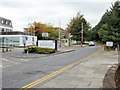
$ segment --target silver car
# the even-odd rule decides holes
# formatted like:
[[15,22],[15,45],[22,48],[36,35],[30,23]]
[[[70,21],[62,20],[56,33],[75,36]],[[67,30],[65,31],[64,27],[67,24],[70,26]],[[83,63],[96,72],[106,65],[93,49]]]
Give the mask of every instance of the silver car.
[[89,44],[89,46],[95,46],[95,42],[94,41],[90,41]]

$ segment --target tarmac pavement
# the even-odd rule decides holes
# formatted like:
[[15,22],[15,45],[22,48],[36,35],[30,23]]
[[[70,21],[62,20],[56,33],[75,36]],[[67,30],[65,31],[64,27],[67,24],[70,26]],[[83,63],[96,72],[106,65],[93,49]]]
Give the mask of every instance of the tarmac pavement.
[[39,84],[33,87],[34,88],[101,88],[103,83],[103,80],[105,75],[109,69],[113,64],[118,63],[118,53],[115,51],[105,51],[102,49],[101,49],[92,55],[86,58],[78,65],[65,71],[59,75],[54,77],[47,81],[42,83],[43,84]]

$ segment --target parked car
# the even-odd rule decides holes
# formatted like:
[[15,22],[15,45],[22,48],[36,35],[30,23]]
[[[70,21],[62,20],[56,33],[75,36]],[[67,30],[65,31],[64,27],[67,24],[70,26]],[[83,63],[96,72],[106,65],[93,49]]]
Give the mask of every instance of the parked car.
[[89,44],[89,46],[95,46],[95,42],[94,41],[90,41]]

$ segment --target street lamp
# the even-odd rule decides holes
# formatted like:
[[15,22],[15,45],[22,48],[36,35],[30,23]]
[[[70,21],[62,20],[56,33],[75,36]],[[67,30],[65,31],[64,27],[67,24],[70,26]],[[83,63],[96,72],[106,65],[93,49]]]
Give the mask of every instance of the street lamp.
[[2,37],[2,52],[4,52],[4,37]]

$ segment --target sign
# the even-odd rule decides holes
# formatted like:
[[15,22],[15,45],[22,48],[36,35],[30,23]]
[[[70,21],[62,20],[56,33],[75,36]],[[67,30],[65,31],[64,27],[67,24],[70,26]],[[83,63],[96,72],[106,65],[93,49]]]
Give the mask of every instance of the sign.
[[25,39],[28,40],[28,37],[26,35]]
[[48,33],[42,33],[42,37],[48,37]]
[[50,48],[55,49],[55,40],[38,40],[38,47],[45,48]]
[[113,42],[106,42],[106,46],[113,46]]
[[28,37],[26,36],[22,36],[23,38],[23,40],[28,40]]
[[74,36],[69,33],[69,36],[70,38]]

